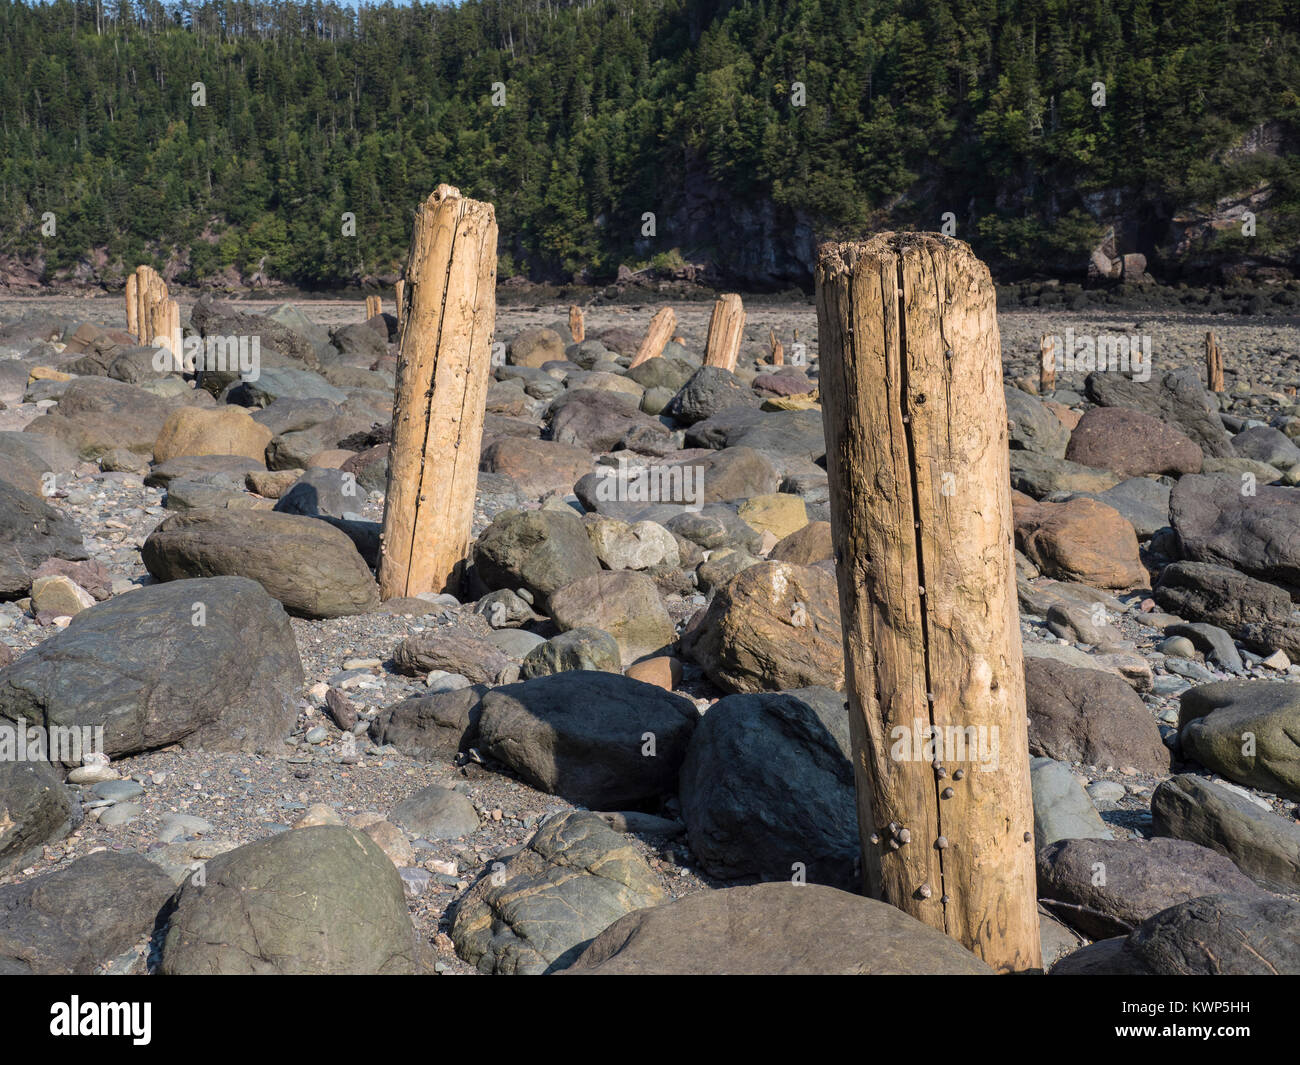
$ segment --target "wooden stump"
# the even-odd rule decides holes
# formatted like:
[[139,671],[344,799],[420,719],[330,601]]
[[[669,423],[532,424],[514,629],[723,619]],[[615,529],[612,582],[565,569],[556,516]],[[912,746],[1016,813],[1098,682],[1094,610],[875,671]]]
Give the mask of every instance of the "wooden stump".
[[769,328],[769,339],[771,350],[771,364],[777,366],[784,365],[784,350],[782,345],[775,333],[774,329]]
[[1040,368],[1039,391],[1040,396],[1050,393],[1055,391],[1055,378],[1056,372],[1054,339],[1048,335],[1043,335],[1040,339]]
[[1213,332],[1206,332],[1206,350],[1207,386],[1210,391],[1220,393],[1225,392],[1223,359],[1222,352],[1218,345]]
[[1041,966],[1023,666],[1014,571],[1007,426],[994,291],[988,270],[963,243],[936,234],[882,234],[867,242],[823,245],[816,272],[821,384],[852,740],[867,891],[948,934],[1000,971],[1030,970]]
[[583,312],[577,305],[570,305],[568,312],[568,318],[570,331],[574,343],[582,343],[585,339],[585,324]]
[[491,369],[490,340],[494,329],[497,231],[493,205],[463,198],[456,188],[442,184],[418,210],[406,270],[404,325],[399,342],[397,380],[379,579],[383,599],[456,589],[459,585],[470,542],[485,403]]
[[714,305],[708,330],[704,365],[720,367],[729,370],[734,370],[743,333],[745,318],[741,297],[736,294],[726,294],[719,298]]
[[660,357],[668,341],[672,336],[677,324],[675,312],[671,307],[663,307],[653,316],[646,333],[628,368],[636,367],[652,358]]
[[368,295],[366,298],[365,320],[367,321],[376,316],[382,314],[382,298],[377,295]]
[[138,280],[136,272],[127,276],[126,281],[125,294],[127,329],[128,333],[135,336],[137,340],[141,340],[138,313],[138,297],[137,288]]

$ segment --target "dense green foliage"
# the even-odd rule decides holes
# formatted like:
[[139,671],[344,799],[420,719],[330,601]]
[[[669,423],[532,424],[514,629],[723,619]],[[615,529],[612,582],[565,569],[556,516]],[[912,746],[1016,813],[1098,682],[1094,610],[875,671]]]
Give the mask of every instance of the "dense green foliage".
[[[121,266],[188,255],[187,281],[233,268],[302,284],[328,284],[395,272],[403,261],[414,206],[442,180],[496,204],[501,231],[501,275],[562,276],[586,269],[596,276],[680,250],[752,279],[800,280],[812,237],[858,234],[884,225],[938,229],[943,211],[955,214],[957,231],[1004,274],[1082,267],[1103,229],[1119,217],[1133,246],[1156,252],[1173,245],[1171,216],[1270,183],[1252,244],[1229,229],[1210,253],[1285,259],[1300,242],[1300,42],[1291,0],[513,0],[349,9],[331,4],[218,0],[197,5],[77,0],[34,6],[0,0],[0,255],[45,259],[47,277],[106,251],[108,276]],[[1282,129],[1282,152],[1224,153],[1264,120]],[[356,214],[356,237],[342,235],[343,212]],[[656,236],[642,237],[644,212],[655,212]],[[43,213],[55,213],[56,236],[41,235]],[[1105,83],[1106,106],[1093,106],[1093,82]],[[192,105],[193,83],[203,82],[207,106]],[[792,103],[793,83],[805,86],[806,106]],[[493,104],[493,83],[505,85],[505,106]]]

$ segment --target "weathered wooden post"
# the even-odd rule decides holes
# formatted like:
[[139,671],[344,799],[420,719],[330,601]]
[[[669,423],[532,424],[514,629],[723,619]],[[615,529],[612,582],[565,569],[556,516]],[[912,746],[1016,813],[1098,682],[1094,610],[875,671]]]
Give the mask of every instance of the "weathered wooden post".
[[652,318],[645,335],[635,355],[629,364],[629,368],[638,366],[652,358],[660,357],[668,341],[672,336],[676,326],[676,313],[671,307],[662,307]]
[[486,395],[491,371],[490,339],[494,329],[497,231],[493,205],[462,198],[457,188],[441,184],[417,212],[405,275],[406,307],[398,353],[397,382],[379,572],[380,591],[383,599],[456,589],[470,543]]
[[396,314],[400,325],[405,303],[405,280],[399,279],[395,284],[395,292]]
[[734,370],[742,337],[746,317],[740,295],[726,294],[715,301],[708,329],[704,365],[720,367],[729,370]]
[[1218,393],[1225,391],[1223,359],[1222,352],[1218,345],[1213,332],[1209,330],[1206,334],[1207,387],[1210,391]]
[[377,295],[366,295],[365,321],[382,314],[382,298]]
[[1045,395],[1055,391],[1055,379],[1056,371],[1054,338],[1046,334],[1040,337],[1040,366],[1039,395]]
[[773,328],[769,327],[769,339],[771,350],[771,364],[777,366],[784,365],[784,349]]
[[574,343],[582,343],[585,339],[585,324],[583,312],[577,305],[570,305],[568,312],[568,321],[571,335]]
[[137,276],[134,272],[126,276],[125,296],[127,327],[127,332],[140,339],[138,315]]
[[1014,572],[1007,428],[994,290],[988,271],[964,243],[934,234],[883,234],[863,243],[823,245],[816,271],[822,397],[866,890],[953,937],[1000,971],[1035,969],[1041,966],[1023,666]]

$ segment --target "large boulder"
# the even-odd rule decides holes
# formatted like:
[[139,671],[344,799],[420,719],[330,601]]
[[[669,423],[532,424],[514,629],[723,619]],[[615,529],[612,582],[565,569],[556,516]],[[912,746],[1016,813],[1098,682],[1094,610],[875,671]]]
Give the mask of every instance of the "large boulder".
[[366,833],[339,826],[326,825],[286,831],[220,854],[207,862],[201,885],[188,880],[179,892],[163,946],[161,972],[166,975],[280,974],[285,975],[409,975],[418,971],[415,936],[407,910],[402,881],[392,861]]
[[1267,654],[1279,648],[1294,658],[1300,659],[1300,622],[1294,619],[1291,596],[1281,587],[1245,575],[1228,566],[1183,561],[1171,564],[1162,571],[1154,590],[1155,601],[1166,611],[1191,620],[1219,626],[1251,648]]
[[504,436],[493,440],[483,451],[479,467],[483,471],[501,473],[511,477],[525,496],[536,499],[554,491],[569,495],[578,479],[592,471],[594,463],[592,456],[586,449],[554,441],[528,440],[520,437]]
[[847,710],[843,695],[825,688],[806,688],[798,691],[727,696],[712,705],[693,734],[681,772],[680,800],[693,854],[711,875],[727,879],[754,876],[764,879],[789,880],[801,873],[807,881],[850,889],[859,882],[859,840]]
[[1169,769],[1170,755],[1163,742],[1154,717],[1128,683],[1112,673],[1080,668],[1046,658],[1026,658],[1025,667],[1027,710],[1029,718],[1029,747],[1031,754],[1061,761],[1104,766],[1132,766],[1151,774],[1163,774]]
[[182,407],[169,414],[153,446],[154,461],[164,462],[175,457],[216,454],[238,455],[261,461],[272,436],[268,429],[254,421],[246,409],[234,405],[209,409]]
[[487,693],[480,704],[479,749],[511,768],[536,788],[597,809],[618,809],[655,800],[676,791],[677,774],[699,714],[688,700],[652,685],[607,672],[572,671],[499,687]]
[[1176,426],[1202,449],[1206,456],[1224,457],[1233,455],[1231,441],[1219,417],[1215,401],[1206,390],[1196,368],[1186,367],[1143,382],[1116,373],[1096,372],[1086,377],[1085,388],[1089,399],[1103,407],[1120,407],[1142,412]]
[[574,581],[550,595],[550,613],[561,631],[592,628],[608,632],[618,643],[624,667],[641,658],[663,653],[676,639],[675,626],[660,598],[654,581],[647,575],[631,570],[601,571]]
[[546,610],[552,593],[580,578],[596,574],[602,569],[579,515],[555,510],[521,511],[510,510],[498,513],[476,541],[473,554],[476,573],[489,589],[526,589],[536,598],[538,607]]
[[704,366],[694,372],[665,408],[664,414],[683,424],[691,425],[705,420],[729,408],[738,407],[757,409],[758,401],[753,392],[731,372],[721,367]]
[[599,935],[566,971],[573,974],[628,975],[990,975],[993,970],[951,938],[886,903],[830,887],[811,884],[771,883],[694,893],[669,904],[641,910],[621,918]]
[[1098,494],[1116,486],[1123,478],[1110,471],[1087,466],[1043,453],[1013,449],[1010,454],[1010,480],[1013,488],[1036,499],[1040,499],[1058,493],[1083,493]]
[[[78,613],[68,626],[0,672],[0,720],[35,722],[77,730],[80,737],[102,727],[102,751],[114,757],[179,743],[212,750],[276,751],[293,725],[303,669],[285,610],[253,581],[233,576],[204,580],[187,580],[137,589]],[[58,760],[72,767],[80,760],[61,751]]]
[[834,577],[823,569],[784,562],[766,562],[746,568],[720,588],[708,608],[692,624],[682,640],[684,652],[703,667],[711,680],[725,690],[733,692],[781,691],[813,686],[842,689],[845,681],[838,595]]
[[1046,757],[1032,757],[1030,762],[1035,844],[1038,850],[1058,840],[1087,838],[1112,839],[1113,834],[1103,821],[1079,781],[1064,763]]
[[547,362],[565,360],[565,345],[562,337],[554,330],[544,327],[528,327],[515,336],[506,348],[506,360],[508,364],[518,366],[541,367]]
[[1300,797],[1300,684],[1268,681],[1226,681],[1203,685],[1184,691],[1180,699],[1180,736],[1183,754],[1233,781],[1295,799]]
[[309,517],[264,511],[198,510],[178,513],[166,519],[146,538],[141,557],[150,574],[163,581],[195,577],[240,576],[256,580],[292,613],[308,617],[328,618],[369,612],[379,605],[377,585],[349,536],[325,523]]
[[1013,508],[1016,546],[1046,575],[1102,588],[1123,589],[1146,586],[1149,576],[1140,561],[1137,539],[1132,526],[1115,510],[1090,498],[1078,497],[1064,503],[1035,503],[1029,500],[1017,501]]
[[477,744],[481,699],[488,689],[486,685],[473,685],[465,688],[408,698],[376,715],[369,728],[369,736],[378,745],[391,745],[409,757],[427,761],[454,758],[458,752]]
[[[319,363],[312,336],[290,324],[284,324],[274,312],[267,314],[248,313],[232,305],[215,301],[205,292],[191,309],[191,324],[203,337],[216,336],[235,338],[247,338],[250,351],[255,336],[260,354],[264,357],[269,353],[283,356],[310,369],[318,369]],[[206,369],[205,373],[216,373],[216,367]],[[237,371],[225,383],[238,377]]]
[[1058,458],[1064,457],[1071,433],[1056,415],[1040,400],[1016,388],[1004,386],[1007,410],[1009,444],[1012,449],[1038,452]]
[[423,675],[435,670],[461,674],[474,683],[494,683],[503,670],[516,662],[479,634],[469,633],[450,628],[428,628],[403,640],[394,651],[393,660],[397,671],[410,675]]
[[1300,495],[1300,488],[1276,486],[1257,486],[1252,494],[1243,494],[1241,478],[1231,474],[1187,476],[1179,480],[1171,495],[1171,520],[1187,560],[1231,566],[1257,578],[1300,587]]
[[613,830],[596,813],[575,811],[553,816],[542,824],[524,849],[503,862],[498,862],[455,904],[450,934],[460,956],[488,974],[539,974],[566,967],[598,934],[624,915],[665,902],[665,893],[634,846]]
[[[0,877],[6,876],[40,857],[44,845],[64,837],[81,819],[81,811],[74,791],[63,783],[62,775],[46,760],[16,760],[9,751],[6,757],[0,757]],[[0,722],[0,745],[17,744],[16,726],[6,720]],[[39,722],[30,720],[24,727]]]
[[1201,448],[1187,436],[1158,418],[1139,411],[1118,407],[1099,407],[1085,413],[1071,433],[1065,456],[1068,460],[1088,466],[1111,470],[1123,477],[1157,474],[1181,475],[1199,473],[1203,458]]
[[691,426],[686,433],[686,445],[720,449],[724,448],[747,447],[777,456],[814,462],[825,456],[825,441],[820,410],[785,410],[768,412],[751,408],[730,408]]
[[3,431],[0,435],[0,479],[20,490],[36,496],[45,495],[51,482],[49,475],[54,474],[55,483],[62,485],[79,460],[75,451],[55,438],[34,433]]
[[307,470],[282,493],[273,508],[275,512],[322,518],[359,520],[359,513],[365,502],[365,493],[354,475],[339,469],[318,467]]
[[33,573],[42,563],[51,558],[79,561],[89,559],[79,527],[73,518],[36,497],[0,479],[0,600],[17,598],[26,594],[30,588]]
[[668,447],[669,432],[658,420],[639,411],[636,397],[621,393],[589,388],[582,388],[565,393],[551,404],[547,414],[554,441],[593,452],[613,451],[631,434],[648,434]]

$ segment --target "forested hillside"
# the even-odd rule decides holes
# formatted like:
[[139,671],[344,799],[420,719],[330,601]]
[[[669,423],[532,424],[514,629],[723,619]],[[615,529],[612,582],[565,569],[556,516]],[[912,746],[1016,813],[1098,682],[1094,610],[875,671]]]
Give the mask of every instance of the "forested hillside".
[[[719,272],[756,285],[804,284],[815,241],[886,225],[938,229],[944,212],[1002,277],[1085,272],[1090,252],[1113,227],[1116,252],[1144,251],[1156,277],[1211,276],[1224,263],[1276,270],[1300,267],[1300,40],[1294,3],[1283,0],[614,0],[489,0],[355,10],[317,2],[138,3],[86,0],[34,6],[0,0],[0,261],[28,265],[31,277],[110,280],[143,261],[184,282],[257,277],[317,286],[391,275],[401,268],[414,206],[442,180],[497,205],[503,276],[608,278],[623,264],[709,261]],[[1257,215],[1255,236],[1242,235],[1241,211]],[[343,235],[343,213],[355,214],[355,236]],[[655,236],[643,236],[645,213],[654,213]]]

